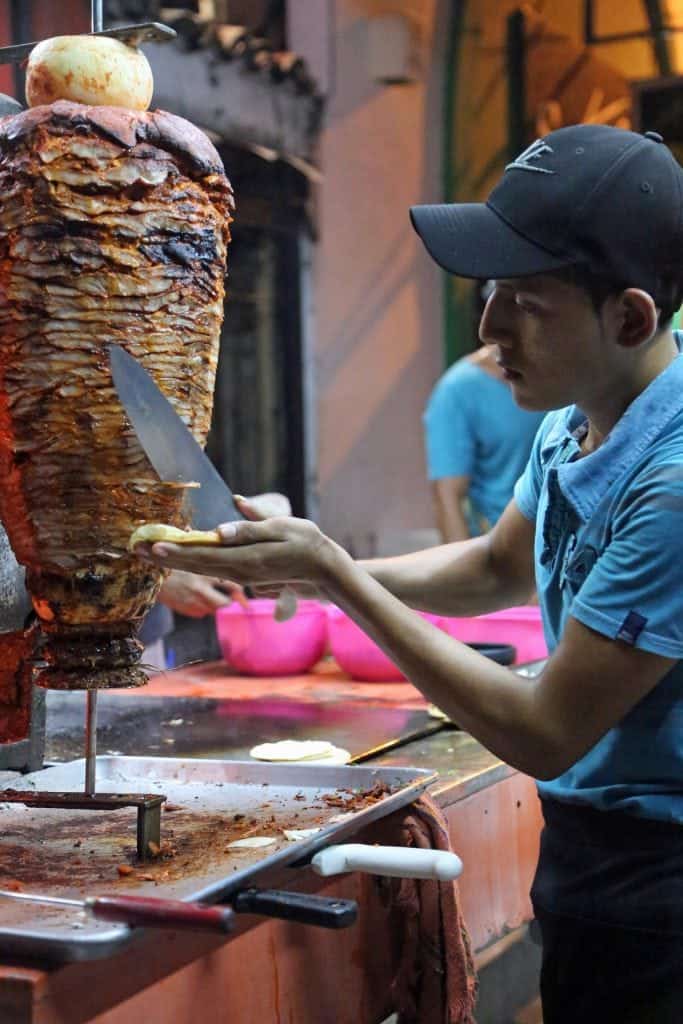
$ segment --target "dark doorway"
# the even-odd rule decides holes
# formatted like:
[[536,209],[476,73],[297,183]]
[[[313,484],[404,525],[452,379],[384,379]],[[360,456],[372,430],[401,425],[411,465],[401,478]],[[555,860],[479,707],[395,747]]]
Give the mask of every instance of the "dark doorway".
[[227,296],[215,393],[213,420],[207,451],[222,475],[239,493],[250,494],[276,490],[288,495],[296,514],[305,515],[304,422],[302,387],[302,280],[301,243],[307,232],[306,203],[309,190],[304,176],[280,160],[269,161],[237,146],[223,146],[220,151],[235,192],[237,206],[228,261]]
[[[235,491],[247,495],[276,490],[289,496],[295,515],[306,515],[305,431],[302,300],[304,292],[303,242],[310,237],[308,212],[309,186],[305,176],[280,159],[270,160],[237,145],[221,145],[219,149],[236,195],[236,211],[229,251],[225,314],[215,391],[213,419],[206,450],[217,469]],[[180,665],[219,657],[213,618],[194,620],[176,614],[174,631],[166,640],[171,664]]]

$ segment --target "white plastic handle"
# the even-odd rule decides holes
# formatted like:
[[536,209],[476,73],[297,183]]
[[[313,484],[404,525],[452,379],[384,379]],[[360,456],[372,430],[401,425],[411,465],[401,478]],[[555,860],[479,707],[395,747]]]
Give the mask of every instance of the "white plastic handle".
[[327,847],[314,855],[310,864],[319,875],[328,876],[345,872],[358,871],[379,875],[408,878],[431,879],[442,881],[453,880],[461,874],[463,867],[462,861],[455,853],[437,850],[355,844],[341,844]]

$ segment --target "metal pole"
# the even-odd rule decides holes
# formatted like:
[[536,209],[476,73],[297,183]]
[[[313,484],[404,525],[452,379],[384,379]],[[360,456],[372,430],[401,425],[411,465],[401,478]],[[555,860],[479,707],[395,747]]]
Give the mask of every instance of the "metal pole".
[[96,792],[96,785],[97,717],[97,689],[87,691],[85,747],[86,764],[85,769],[85,794],[90,797]]
[[527,131],[525,75],[525,51],[526,47],[525,30],[525,18],[522,10],[516,10],[507,17],[506,53],[508,82],[508,156],[511,161],[528,146]]
[[[97,689],[87,690],[86,726],[85,745],[86,749],[85,794],[89,796],[94,794],[96,789],[97,711]],[[92,32],[102,31],[104,27],[103,0],[91,0],[91,28]]]
[[645,6],[652,35],[654,52],[659,68],[660,74],[665,77],[672,74],[671,56],[669,50],[668,34],[663,21],[662,5],[659,0],[645,0]]
[[[28,42],[32,37],[32,25],[31,12],[28,5],[20,0],[11,0],[10,12],[12,43],[17,44]],[[24,101],[26,76],[24,66],[16,62],[13,66],[13,73],[14,95],[20,102]]]
[[91,0],[91,28],[92,32],[97,32],[102,31],[104,27],[103,4],[103,0]]

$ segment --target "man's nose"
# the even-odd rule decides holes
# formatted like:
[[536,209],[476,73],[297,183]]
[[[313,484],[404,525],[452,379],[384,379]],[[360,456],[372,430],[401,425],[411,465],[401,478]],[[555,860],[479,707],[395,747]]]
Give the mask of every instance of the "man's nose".
[[503,304],[497,299],[495,292],[488,299],[481,317],[479,328],[479,337],[481,342],[486,345],[508,345],[512,343],[511,330],[511,324],[503,309]]

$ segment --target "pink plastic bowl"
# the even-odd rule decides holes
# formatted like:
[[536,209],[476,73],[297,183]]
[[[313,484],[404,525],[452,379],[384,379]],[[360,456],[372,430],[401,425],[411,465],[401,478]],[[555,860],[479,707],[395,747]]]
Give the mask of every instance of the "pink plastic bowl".
[[450,635],[463,642],[470,643],[502,643],[514,646],[516,650],[515,664],[520,664],[546,658],[548,653],[544,635],[539,606],[518,606],[485,615],[468,618],[443,617],[442,626]]
[[[368,682],[383,681],[407,681],[400,670],[371,638],[365,634],[361,628],[340,609],[334,606],[328,606],[328,634],[331,653],[339,666],[355,680]],[[420,612],[419,614],[439,627],[443,621],[440,616]]]
[[268,599],[249,600],[247,609],[236,602],[217,610],[216,617],[217,636],[224,659],[234,668],[243,674],[257,676],[280,676],[293,675],[308,671],[322,656],[326,645],[327,629],[325,608],[316,601],[299,601],[296,614],[286,622],[276,622],[273,616],[276,601]]

